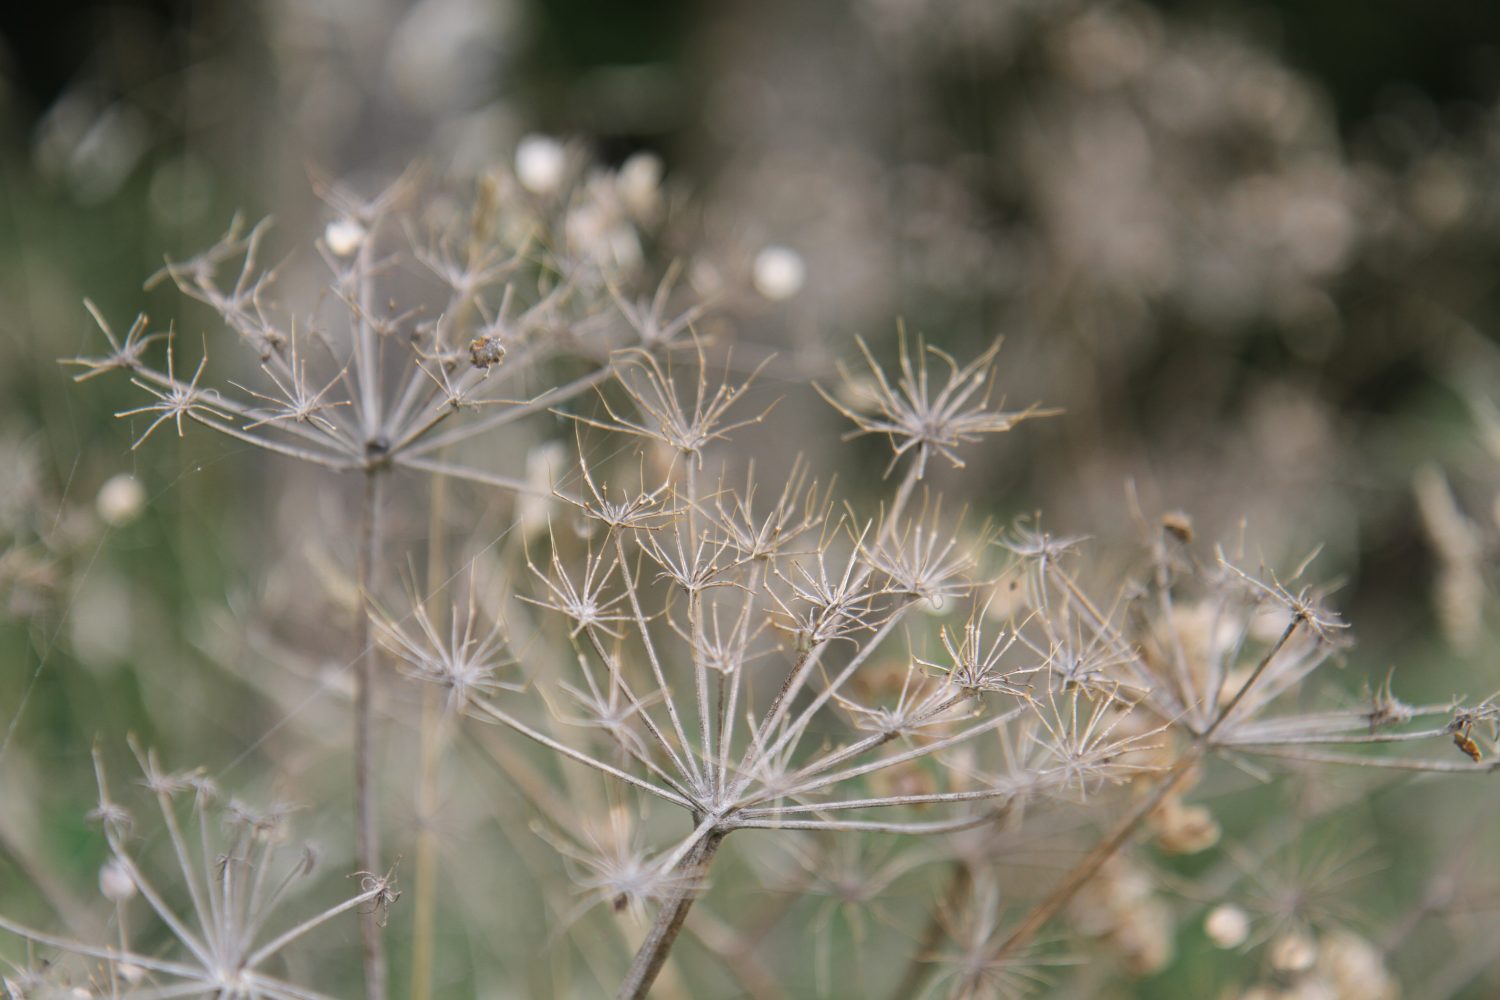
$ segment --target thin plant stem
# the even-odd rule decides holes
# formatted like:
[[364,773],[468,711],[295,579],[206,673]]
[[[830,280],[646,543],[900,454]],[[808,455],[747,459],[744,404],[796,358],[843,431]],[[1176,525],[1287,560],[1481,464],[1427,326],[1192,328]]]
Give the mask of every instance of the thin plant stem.
[[691,908],[699,893],[701,880],[706,873],[725,835],[718,831],[709,831],[688,853],[677,866],[677,872],[693,875],[685,884],[678,886],[663,902],[616,995],[616,1000],[642,1000],[648,993],[666,961],[671,948],[681,931]]
[[[376,677],[376,655],[370,629],[371,600],[379,542],[379,525],[383,490],[384,470],[377,466],[366,471],[357,576],[358,600],[355,640],[358,656],[355,678],[355,774],[356,854],[360,867],[367,872],[381,871],[375,786],[373,781],[375,745],[374,701]],[[366,1000],[384,1000],[386,993],[386,977],[383,930],[377,913],[362,913],[361,931]]]

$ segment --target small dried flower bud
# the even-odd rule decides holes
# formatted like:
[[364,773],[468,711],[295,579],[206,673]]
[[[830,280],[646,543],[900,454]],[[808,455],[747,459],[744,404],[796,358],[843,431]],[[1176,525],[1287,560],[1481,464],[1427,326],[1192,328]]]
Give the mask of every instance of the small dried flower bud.
[[796,295],[802,289],[806,275],[806,268],[801,255],[787,246],[767,246],[755,256],[752,279],[755,289],[765,298],[774,301],[784,301]]
[[1480,762],[1482,758],[1482,753],[1476,741],[1471,738],[1466,730],[1461,730],[1453,732],[1453,742],[1462,752],[1476,763]]
[[324,234],[324,240],[330,251],[340,257],[346,257],[356,252],[362,244],[367,234],[365,227],[355,220],[347,218],[340,218],[327,223]]
[[474,368],[486,370],[502,362],[506,354],[506,349],[500,341],[500,337],[491,334],[471,340],[469,347],[471,362]]
[[1194,535],[1191,520],[1187,514],[1181,511],[1171,511],[1162,516],[1162,528],[1171,537],[1184,544],[1192,543]]
[[142,512],[146,499],[144,489],[134,476],[122,473],[112,477],[103,484],[96,499],[96,509],[101,519],[113,528],[134,520]]
[[1169,908],[1159,900],[1150,899],[1122,911],[1111,938],[1112,943],[1120,950],[1126,969],[1134,976],[1148,976],[1160,971],[1170,963],[1174,950],[1173,926]]
[[117,859],[112,859],[100,867],[98,879],[101,894],[107,899],[116,903],[127,901],[135,895],[137,887],[127,868]]
[[1232,904],[1222,904],[1212,909],[1205,919],[1204,929],[1207,936],[1217,947],[1225,949],[1238,948],[1248,938],[1250,927],[1248,915],[1243,909]]
[[1158,831],[1157,843],[1162,851],[1172,854],[1187,854],[1196,853],[1211,847],[1218,842],[1221,831],[1219,825],[1207,808],[1200,805],[1182,805],[1178,799],[1173,798],[1166,800],[1152,819]]
[[566,174],[566,151],[562,144],[552,137],[537,135],[524,137],[517,147],[515,157],[516,176],[522,186],[533,194],[548,195],[555,193],[561,188]]
[[1318,952],[1317,944],[1310,935],[1302,932],[1289,932],[1279,936],[1272,941],[1269,950],[1268,959],[1272,967],[1277,971],[1284,974],[1297,974],[1308,971],[1317,962]]

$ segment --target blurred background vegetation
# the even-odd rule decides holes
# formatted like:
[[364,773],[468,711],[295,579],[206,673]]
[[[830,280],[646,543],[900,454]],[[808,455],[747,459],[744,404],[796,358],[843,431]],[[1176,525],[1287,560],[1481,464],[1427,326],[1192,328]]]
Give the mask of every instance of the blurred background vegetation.
[[[96,739],[117,753],[131,730],[173,757],[252,782],[318,758],[268,739],[289,712],[234,646],[276,593],[281,547],[308,530],[336,532],[340,517],[277,462],[192,433],[130,451],[137,428],[112,416],[135,397],[123,380],[77,392],[55,360],[93,348],[86,296],[121,328],[141,309],[195,340],[211,318],[165,289],[141,287],[163,260],[210,244],[234,212],[279,218],[283,251],[320,229],[309,170],[373,185],[415,162],[461,186],[535,132],[570,139],[611,165],[642,149],[659,155],[685,221],[658,254],[685,256],[694,282],[737,281],[763,246],[789,246],[806,263],[806,284],[788,301],[725,309],[740,338],[776,349],[789,379],[826,376],[858,335],[889,349],[897,318],[964,358],[1004,335],[1002,385],[1014,400],[1066,410],[989,451],[971,505],[1004,521],[1039,510],[1055,531],[1092,535],[1099,559],[1122,558],[1137,538],[1126,483],[1147,511],[1184,509],[1204,538],[1241,539],[1273,565],[1293,565],[1318,545],[1317,576],[1343,582],[1332,601],[1356,626],[1346,685],[1378,684],[1393,666],[1410,701],[1496,690],[1493,590],[1500,490],[1500,294],[1500,4],[1281,3],[878,0],[690,4],[682,0],[303,0],[58,3],[0,9],[0,726],[0,901],[33,900],[37,885],[85,910],[102,851],[84,818],[94,796],[87,754]],[[1473,792],[1408,780],[1345,810],[1382,865],[1369,886],[1372,924],[1391,924],[1451,858],[1463,858],[1474,894],[1443,917],[1457,935],[1487,933],[1496,903],[1497,841],[1461,853],[1494,817],[1455,805]],[[1177,962],[1162,977],[1096,987],[1148,996],[1206,996],[1242,976],[1186,925]],[[1496,996],[1498,960],[1478,952],[1470,968],[1416,946],[1399,969],[1412,996]],[[877,480],[886,459],[877,443],[818,452],[856,484]],[[125,472],[147,498],[138,517],[115,517],[99,491]],[[783,432],[811,419],[834,441],[839,420],[800,396],[777,410]],[[1222,815],[1227,830],[1268,807],[1296,811],[1285,788],[1267,788]],[[1336,776],[1320,792],[1350,802],[1367,792],[1362,780]],[[555,869],[538,845],[515,845]]]

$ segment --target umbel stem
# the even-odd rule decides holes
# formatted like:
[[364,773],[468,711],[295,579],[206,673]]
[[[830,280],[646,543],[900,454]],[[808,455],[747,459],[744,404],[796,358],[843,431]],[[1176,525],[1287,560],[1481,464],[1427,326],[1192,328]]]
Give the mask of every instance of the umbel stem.
[[[376,467],[366,471],[357,572],[358,595],[355,640],[357,655],[355,678],[355,759],[354,766],[357,863],[363,871],[375,874],[383,871],[380,860],[376,796],[373,782],[375,743],[373,706],[376,666],[376,657],[370,630],[370,604],[378,555],[380,509],[383,490],[383,468]],[[384,1000],[386,993],[386,976],[383,935],[379,916],[373,911],[362,914],[361,931],[366,1000]]]
[[646,996],[665,963],[671,948],[682,929],[689,911],[701,888],[701,883],[725,835],[710,831],[680,862],[677,871],[687,876],[663,902],[616,995],[616,1000],[641,1000]]

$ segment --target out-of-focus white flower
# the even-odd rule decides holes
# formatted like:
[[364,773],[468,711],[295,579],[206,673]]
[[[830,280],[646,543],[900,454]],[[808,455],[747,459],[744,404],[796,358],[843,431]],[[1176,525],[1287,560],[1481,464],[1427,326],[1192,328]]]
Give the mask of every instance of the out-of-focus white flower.
[[145,503],[145,492],[139,481],[133,475],[122,473],[112,477],[103,484],[96,498],[96,508],[101,520],[113,527],[128,523],[140,515]]
[[1212,909],[1205,919],[1204,927],[1206,935],[1217,947],[1231,949],[1240,946],[1248,937],[1250,928],[1248,915],[1243,909],[1232,904],[1222,904]]
[[[703,257],[695,257],[688,267],[688,282],[694,292],[703,297],[710,297],[718,294],[723,288],[724,282],[720,271],[711,260]],[[1497,500],[1496,524],[1500,524],[1500,500]]]
[[1340,930],[1327,934],[1322,944],[1318,966],[1319,972],[1329,979],[1338,997],[1365,1000],[1398,1000],[1401,994],[1400,984],[1386,968],[1383,955],[1374,944],[1351,932]]
[[1289,932],[1279,936],[1271,942],[1268,957],[1270,964],[1276,971],[1287,974],[1293,974],[1305,972],[1313,967],[1318,957],[1317,943],[1307,934],[1299,932]]
[[324,234],[324,240],[330,250],[337,256],[346,257],[356,252],[363,242],[367,234],[365,228],[357,221],[347,218],[340,218],[327,223]]
[[594,197],[570,210],[564,223],[564,230],[568,245],[576,252],[591,259],[600,266],[612,270],[629,271],[639,266],[643,259],[642,249],[634,227],[618,215],[618,206]]
[[436,116],[465,109],[474,94],[493,91],[496,68],[501,64],[506,36],[514,34],[513,27],[520,5],[506,0],[420,0],[416,3],[399,5],[408,11],[391,33],[387,57],[387,69],[392,90],[410,109]]
[[115,195],[145,154],[150,140],[150,127],[143,113],[121,102],[101,108],[94,98],[78,87],[62,95],[39,124],[34,152],[38,171],[67,183],[73,197],[83,204],[96,204]]
[[115,903],[123,902],[133,897],[137,890],[136,884],[126,868],[118,859],[111,859],[100,868],[98,877],[100,892],[107,899]]
[[515,161],[516,175],[522,186],[533,194],[546,195],[555,193],[562,187],[566,174],[567,159],[565,147],[557,140],[549,136],[531,135],[522,139],[516,148]]
[[629,157],[619,169],[616,179],[616,188],[620,199],[627,211],[636,218],[645,220],[655,217],[660,207],[660,184],[662,173],[662,161],[654,153],[638,152]]
[[753,284],[757,291],[766,298],[773,301],[784,301],[796,295],[802,289],[806,275],[806,268],[801,255],[788,247],[775,245],[765,247],[756,255],[753,266]]

